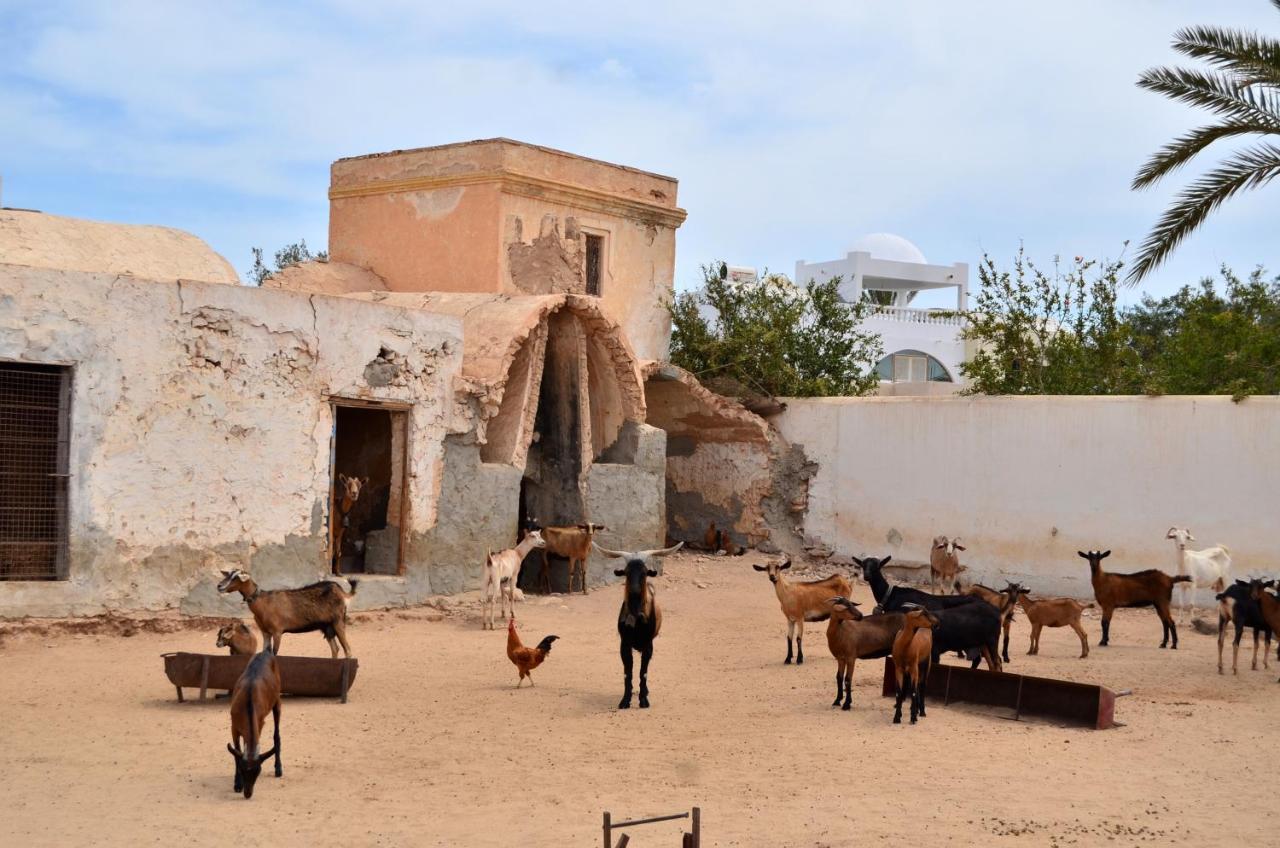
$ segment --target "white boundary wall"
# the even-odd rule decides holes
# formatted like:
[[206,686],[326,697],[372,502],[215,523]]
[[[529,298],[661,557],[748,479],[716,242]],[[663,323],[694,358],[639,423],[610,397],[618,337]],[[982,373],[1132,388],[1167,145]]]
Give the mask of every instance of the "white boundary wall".
[[[1025,581],[1038,593],[1091,597],[1088,565],[1075,551],[1092,548],[1113,550],[1103,566],[1118,572],[1157,567],[1172,573],[1176,566],[1174,544],[1164,537],[1171,524],[1190,526],[1200,548],[1220,543],[1231,548],[1236,576],[1280,570],[1280,397],[1250,398],[1236,405],[1229,397],[1038,397],[970,398],[855,398],[787,399],[787,409],[772,422],[820,466],[811,486],[805,530],[845,555],[892,554],[897,561],[926,562],[934,534],[960,535],[969,550],[962,557],[973,579],[991,583],[1007,578]],[[1212,592],[1200,591],[1197,603],[1212,602]]]

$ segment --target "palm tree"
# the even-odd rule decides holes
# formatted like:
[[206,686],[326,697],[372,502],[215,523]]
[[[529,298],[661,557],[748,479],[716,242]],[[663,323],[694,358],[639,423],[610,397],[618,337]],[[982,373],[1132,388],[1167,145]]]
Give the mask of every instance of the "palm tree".
[[[1179,30],[1174,37],[1174,48],[1185,55],[1205,61],[1209,69],[1154,68],[1140,75],[1138,86],[1210,111],[1218,120],[1193,130],[1163,147],[1149,159],[1136,176],[1131,187],[1136,190],[1150,187],[1218,140],[1256,134],[1264,138],[1221,161],[1216,168],[1200,176],[1183,189],[1144,240],[1127,280],[1133,285],[1156,267],[1222,203],[1241,190],[1259,187],[1280,175],[1280,147],[1266,139],[1280,140],[1280,41],[1253,33],[1203,26]],[[1270,1],[1280,11],[1280,0]]]

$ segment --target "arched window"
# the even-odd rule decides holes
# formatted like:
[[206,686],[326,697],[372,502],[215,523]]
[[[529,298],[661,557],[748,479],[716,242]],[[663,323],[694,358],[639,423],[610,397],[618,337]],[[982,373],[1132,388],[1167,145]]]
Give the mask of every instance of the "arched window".
[[923,352],[915,350],[901,350],[886,356],[878,363],[875,370],[881,380],[896,382],[923,382],[927,381],[946,382],[954,381],[944,365],[937,359]]

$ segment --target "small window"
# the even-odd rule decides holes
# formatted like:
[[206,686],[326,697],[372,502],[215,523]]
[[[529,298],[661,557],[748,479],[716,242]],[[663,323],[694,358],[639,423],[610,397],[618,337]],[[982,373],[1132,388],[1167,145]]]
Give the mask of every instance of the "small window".
[[586,294],[598,296],[601,294],[601,287],[603,256],[603,236],[587,234],[585,237],[586,241]]
[[69,455],[69,399],[71,371],[68,367],[6,362],[0,364],[0,580],[56,580],[67,576],[67,490]]

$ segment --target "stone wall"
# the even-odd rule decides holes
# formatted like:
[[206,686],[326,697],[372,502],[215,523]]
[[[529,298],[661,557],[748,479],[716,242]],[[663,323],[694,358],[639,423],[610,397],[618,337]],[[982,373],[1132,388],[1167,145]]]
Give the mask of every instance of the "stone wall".
[[[927,562],[931,538],[938,533],[963,537],[968,549],[962,558],[974,579],[992,583],[1008,578],[1026,581],[1036,592],[1090,597],[1089,567],[1076,550],[1112,549],[1105,566],[1118,572],[1176,568],[1174,543],[1165,538],[1170,525],[1189,525],[1201,548],[1220,543],[1230,547],[1238,575],[1280,572],[1271,526],[1280,503],[1280,398],[1255,397],[1236,404],[1227,397],[1024,397],[1016,398],[870,398],[788,399],[786,410],[772,422],[817,465],[804,529],[842,554],[892,556],[899,562]],[[1212,601],[1208,591],[1199,593],[1200,604]]]
[[243,605],[215,595],[216,568],[245,565],[267,586],[296,585],[326,575],[332,396],[411,403],[407,531],[412,541],[436,528],[447,435],[457,417],[454,385],[462,359],[461,324],[453,317],[316,295],[183,281],[163,283],[123,276],[0,265],[0,359],[72,365],[69,509],[69,579],[50,582],[0,582],[0,616],[90,614],[113,609],[243,613]]

